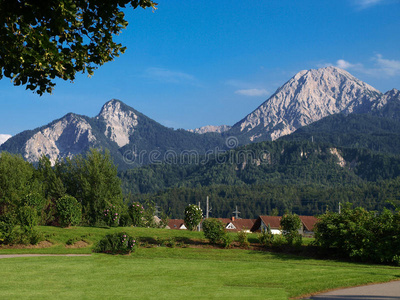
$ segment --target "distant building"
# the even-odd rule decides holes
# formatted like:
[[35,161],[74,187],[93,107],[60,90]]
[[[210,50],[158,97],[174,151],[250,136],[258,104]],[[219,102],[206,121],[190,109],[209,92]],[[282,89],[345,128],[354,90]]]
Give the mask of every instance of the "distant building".
[[267,230],[269,224],[271,231],[272,234],[282,234],[282,231],[280,227],[281,216],[259,216],[256,220],[252,228],[251,229],[252,232],[260,232],[266,230]]
[[[252,232],[260,232],[267,229],[269,224],[272,234],[283,234],[280,226],[281,216],[259,216],[259,218],[255,221],[254,225],[251,229]],[[299,216],[301,223],[301,228],[299,228],[299,233],[304,236],[314,236],[314,227],[318,220],[315,216]]]
[[186,225],[185,227],[184,220],[182,219],[171,219],[168,221],[168,225],[164,228],[168,229],[185,230],[187,230]]

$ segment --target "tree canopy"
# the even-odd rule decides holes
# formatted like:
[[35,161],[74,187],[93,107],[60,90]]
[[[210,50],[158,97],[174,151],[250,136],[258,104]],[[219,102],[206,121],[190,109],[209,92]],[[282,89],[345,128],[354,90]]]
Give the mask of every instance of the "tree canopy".
[[0,0],[0,44],[0,80],[4,76],[10,78],[15,85],[26,85],[27,89],[34,91],[40,95],[51,92],[55,85],[54,79],[74,80],[77,72],[88,73],[89,77],[96,68],[124,53],[126,48],[114,41],[114,36],[119,34],[128,24],[122,9],[127,6],[144,8],[151,7],[155,10],[157,3],[149,0],[42,0]]

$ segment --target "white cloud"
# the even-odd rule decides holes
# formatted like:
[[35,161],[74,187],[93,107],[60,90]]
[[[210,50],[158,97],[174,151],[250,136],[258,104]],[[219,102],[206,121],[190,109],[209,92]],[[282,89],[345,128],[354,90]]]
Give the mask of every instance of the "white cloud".
[[7,141],[8,139],[12,137],[11,135],[7,134],[0,134],[0,145]]
[[191,75],[180,71],[175,71],[162,68],[161,68],[152,67],[145,70],[144,76],[148,78],[154,79],[162,82],[173,83],[194,83],[197,81],[194,76]]
[[236,94],[247,96],[264,96],[269,94],[269,92],[267,90],[263,89],[258,89],[255,88],[251,89],[243,89],[235,91],[235,95]]
[[378,77],[394,77],[400,75],[400,61],[398,60],[385,59],[381,54],[377,54],[369,60],[374,62],[373,66],[367,67],[361,63],[352,63],[339,58],[335,64],[329,63],[319,64],[318,67],[335,66],[342,69],[351,70],[366,74],[371,76]]
[[376,55],[373,59],[374,62],[375,60],[376,65],[380,71],[390,77],[400,75],[400,61],[396,60],[394,60],[384,59],[382,55],[380,54],[376,54]]
[[354,65],[344,60],[341,59],[337,61],[336,65],[338,68],[347,69],[354,67]]

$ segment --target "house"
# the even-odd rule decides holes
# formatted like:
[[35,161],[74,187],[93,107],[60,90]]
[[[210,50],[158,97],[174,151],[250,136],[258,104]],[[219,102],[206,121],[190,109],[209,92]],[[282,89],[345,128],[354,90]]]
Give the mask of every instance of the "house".
[[226,229],[230,231],[241,231],[250,232],[250,231],[254,224],[256,220],[254,219],[235,219],[235,217],[232,217],[229,223],[227,224]]
[[168,229],[185,230],[187,229],[184,223],[184,220],[182,219],[171,219],[168,221],[168,225],[164,228]]
[[282,217],[280,216],[259,216],[256,220],[254,224],[251,229],[252,232],[260,232],[266,230],[267,230],[268,226],[269,225],[271,229],[271,233],[274,234],[282,234],[282,230],[280,228],[280,221]]
[[302,227],[299,232],[301,234],[304,236],[314,236],[314,227],[318,220],[316,217],[312,216],[299,216],[302,222]]
[[[271,230],[272,234],[282,234],[282,231],[280,227],[281,216],[259,216],[251,230],[253,232],[260,232],[267,229],[269,223]],[[314,236],[314,227],[318,220],[315,216],[299,216],[301,223],[301,228],[299,229],[299,233],[304,236]]]
[[256,219],[235,219],[235,217],[230,218],[232,219],[226,218],[216,218],[219,220],[224,224],[226,230],[236,232],[244,230],[244,231],[249,232],[251,231],[249,230],[253,227],[255,220]]

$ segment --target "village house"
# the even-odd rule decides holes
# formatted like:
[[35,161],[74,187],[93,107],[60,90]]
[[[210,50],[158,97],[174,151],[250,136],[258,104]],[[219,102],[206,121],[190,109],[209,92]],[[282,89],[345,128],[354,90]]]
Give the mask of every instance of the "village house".
[[316,217],[312,216],[299,216],[299,217],[302,222],[302,226],[299,232],[301,235],[306,236],[314,236],[314,227],[318,220]]
[[229,230],[227,231],[232,231],[236,232],[240,231],[251,232],[251,228],[252,228],[256,220],[257,219],[240,219],[233,217],[230,219],[219,219],[222,220],[225,225],[226,223],[225,229]]
[[251,229],[252,232],[260,232],[266,230],[267,230],[269,224],[271,231],[272,234],[282,234],[282,231],[280,227],[281,216],[259,216],[256,220],[252,228]]
[[[269,224],[272,234],[283,234],[280,226],[281,216],[259,216],[259,218],[255,221],[254,225],[251,229],[252,232],[260,232],[267,229]],[[317,222],[317,218],[313,216],[299,216],[301,223],[301,228],[299,228],[299,233],[304,236],[314,236],[314,227]]]
[[168,225],[164,228],[168,229],[185,230],[187,229],[184,223],[184,220],[182,219],[171,219],[168,221]]
[[[223,223],[226,230],[230,232],[236,232],[240,231],[251,232],[260,232],[263,230],[267,230],[269,224],[272,234],[282,234],[281,225],[280,227],[281,216],[260,216],[256,219],[238,219],[234,217],[230,218],[216,218]],[[299,228],[299,233],[304,236],[314,236],[314,227],[318,219],[313,216],[299,216],[301,223],[301,228]],[[185,230],[187,229],[184,223],[184,219],[170,219],[166,228],[167,229]]]

